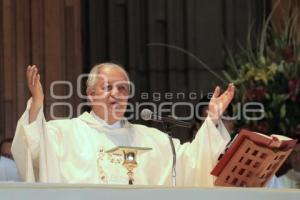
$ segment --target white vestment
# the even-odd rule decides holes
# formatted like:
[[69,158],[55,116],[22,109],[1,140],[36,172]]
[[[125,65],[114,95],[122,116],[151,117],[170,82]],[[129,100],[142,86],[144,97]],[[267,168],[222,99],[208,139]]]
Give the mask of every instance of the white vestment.
[[[126,146],[149,147],[153,150],[137,156],[138,166],[134,171],[134,184],[139,185],[172,185],[172,153],[169,141],[168,136],[159,130],[141,125],[132,124],[125,120],[125,122],[122,128],[118,128],[107,126],[99,121],[91,114],[86,112],[77,118],[60,120],[45,121],[42,108],[35,121],[29,124],[29,116],[30,100],[26,110],[18,123],[12,147],[12,151],[21,176],[24,181],[31,182],[80,183],[121,184],[128,184],[127,170],[122,165],[123,157],[120,155],[112,155],[104,152],[116,146]],[[214,177],[210,173],[217,162],[219,156],[224,150],[230,138],[229,134],[221,122],[217,128],[209,117],[208,117],[199,130],[196,137],[192,143],[186,143],[181,145],[178,139],[174,139],[177,156],[177,186],[213,186]]]

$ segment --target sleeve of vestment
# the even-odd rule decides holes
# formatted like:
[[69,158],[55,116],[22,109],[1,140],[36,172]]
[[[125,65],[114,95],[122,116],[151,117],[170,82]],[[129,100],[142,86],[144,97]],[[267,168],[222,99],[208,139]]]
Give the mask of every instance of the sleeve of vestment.
[[193,186],[199,186],[204,187],[209,186],[213,186],[215,178],[210,173],[218,161],[219,156],[223,153],[225,149],[227,144],[230,140],[230,135],[221,121],[218,122],[218,126],[215,125],[211,119],[212,118],[207,117],[205,121],[199,129],[195,138],[191,143],[187,143],[180,145],[178,140],[175,139],[175,143],[178,163],[177,168],[178,173],[177,177],[177,181],[178,185]]
[[[43,108],[40,109],[35,121],[29,123],[29,112],[32,100],[30,99],[27,103],[27,107],[25,111],[19,120],[17,126],[12,146],[12,150],[13,156],[16,162],[18,170],[22,180],[28,182],[42,181],[45,182],[49,181],[49,163],[51,159],[53,170],[55,170],[58,166],[58,160],[54,154],[59,151],[58,130],[48,122],[46,122],[43,112]],[[56,175],[53,177],[57,179]]]

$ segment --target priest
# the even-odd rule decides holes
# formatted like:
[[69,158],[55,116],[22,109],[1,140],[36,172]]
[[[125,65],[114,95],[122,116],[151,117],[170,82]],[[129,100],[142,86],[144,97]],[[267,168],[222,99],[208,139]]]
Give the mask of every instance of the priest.
[[[78,183],[119,184],[128,184],[127,170],[122,165],[123,159],[122,155],[107,153],[106,151],[117,146],[135,146],[152,148],[152,150],[137,156],[138,166],[134,171],[134,185],[172,185],[172,152],[167,135],[159,130],[127,121],[124,115],[127,105],[130,91],[128,74],[121,66],[111,63],[102,63],[93,67],[88,77],[86,91],[91,107],[91,112],[86,112],[76,118],[70,119],[46,121],[43,112],[43,106],[44,96],[37,67],[33,65],[27,68],[27,76],[28,86],[32,96],[28,102],[26,110],[18,122],[12,148],[13,155],[23,180],[29,182]],[[216,88],[209,104],[209,114],[192,143],[181,144],[178,139],[173,139],[177,156],[177,186],[213,186],[214,178],[210,173],[229,140],[230,136],[219,118],[234,96],[234,87],[231,83],[222,95],[219,87]]]

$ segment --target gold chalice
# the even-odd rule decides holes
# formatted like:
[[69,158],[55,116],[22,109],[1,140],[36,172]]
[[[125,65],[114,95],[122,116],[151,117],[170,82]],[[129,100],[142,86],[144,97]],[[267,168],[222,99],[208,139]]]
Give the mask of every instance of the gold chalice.
[[153,148],[141,147],[133,147],[123,146],[119,146],[117,147],[116,147],[107,151],[106,152],[106,153],[119,154],[123,154],[124,160],[123,165],[127,170],[128,171],[127,173],[129,182],[129,185],[132,185],[134,181],[134,174],[133,170],[138,167],[137,159],[137,155],[143,153],[152,149]]

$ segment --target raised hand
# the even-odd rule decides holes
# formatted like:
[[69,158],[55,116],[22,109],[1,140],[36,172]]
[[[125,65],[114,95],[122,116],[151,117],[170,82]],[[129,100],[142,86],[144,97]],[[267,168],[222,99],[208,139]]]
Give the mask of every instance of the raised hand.
[[40,82],[40,75],[36,66],[34,65],[29,65],[27,69],[26,76],[27,74],[27,81],[28,87],[30,91],[32,96],[33,102],[40,106],[43,104],[44,96],[44,95],[41,83]]
[[26,74],[27,76],[27,81],[28,87],[31,93],[32,97],[32,102],[31,107],[29,113],[29,122],[31,122],[35,120],[39,111],[40,108],[42,107],[44,99],[44,95],[42,87],[40,80],[40,75],[36,66],[34,65],[29,65],[27,68]]
[[220,88],[221,87],[217,86],[211,99],[209,103],[208,114],[215,124],[217,124],[217,122],[227,108],[230,103],[234,97],[235,87],[232,83],[230,83],[226,91],[221,95],[219,94],[221,93]]

